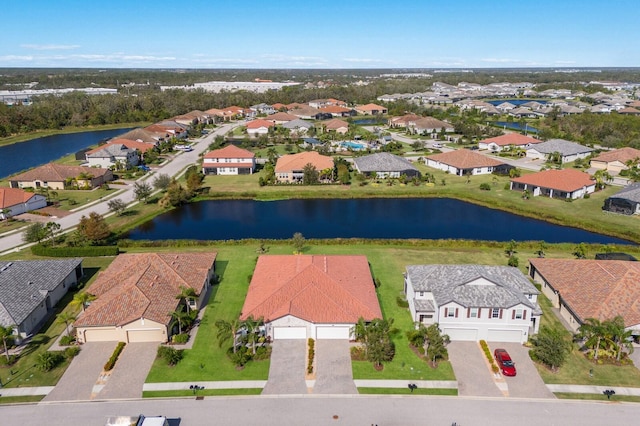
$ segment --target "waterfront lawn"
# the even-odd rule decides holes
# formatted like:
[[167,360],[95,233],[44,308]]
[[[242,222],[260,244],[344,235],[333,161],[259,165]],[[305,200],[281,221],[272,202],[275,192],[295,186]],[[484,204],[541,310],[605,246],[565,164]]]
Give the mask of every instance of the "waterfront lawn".
[[52,197],[50,192],[49,199],[58,203],[57,207],[63,210],[74,210],[86,204],[105,198],[109,198],[116,195],[117,189],[103,189],[99,187],[92,190],[62,190],[56,191],[58,196]]

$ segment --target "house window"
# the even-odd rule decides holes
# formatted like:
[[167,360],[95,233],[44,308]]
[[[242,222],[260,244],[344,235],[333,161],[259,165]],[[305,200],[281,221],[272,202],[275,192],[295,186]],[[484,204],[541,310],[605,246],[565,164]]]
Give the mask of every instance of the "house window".
[[420,297],[423,297],[424,296],[424,292],[422,291],[420,291],[419,294]]
[[500,318],[500,309],[498,308],[493,308],[491,314],[491,318]]
[[446,316],[449,317],[455,317],[455,309],[453,308],[448,308]]
[[523,319],[523,309],[519,308],[514,310],[514,319]]
[[469,317],[472,318],[478,318],[478,308],[469,308]]
[[422,322],[427,319],[431,319],[433,318],[433,314],[421,314],[419,317],[419,321]]
[[528,294],[526,295],[529,300],[532,300],[533,298],[533,294]]

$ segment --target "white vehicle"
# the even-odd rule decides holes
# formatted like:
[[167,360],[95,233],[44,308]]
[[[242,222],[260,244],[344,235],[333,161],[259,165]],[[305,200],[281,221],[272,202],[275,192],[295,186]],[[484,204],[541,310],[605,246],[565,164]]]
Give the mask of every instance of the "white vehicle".
[[438,143],[433,143],[432,146],[434,148],[442,148],[443,146],[442,144]]
[[119,416],[109,417],[106,422],[105,426],[170,426],[168,421],[166,417],[162,416],[148,416],[141,415],[137,416]]

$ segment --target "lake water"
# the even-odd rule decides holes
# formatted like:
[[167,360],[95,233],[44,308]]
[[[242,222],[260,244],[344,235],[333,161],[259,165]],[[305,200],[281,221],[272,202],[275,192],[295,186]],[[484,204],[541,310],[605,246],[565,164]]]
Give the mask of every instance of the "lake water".
[[0,146],[0,179],[27,169],[41,165],[81,150],[97,143],[104,139],[114,137],[124,133],[132,128],[120,128],[122,129],[101,130],[76,133],[55,135],[38,138],[10,145]]
[[128,238],[136,240],[167,240],[176,239],[219,240],[255,238],[260,239],[289,239],[298,231],[308,238],[349,238],[353,237],[391,239],[462,239],[508,241],[542,240],[552,243],[562,242],[609,243],[629,243],[622,240],[578,229],[560,226],[452,199],[427,198],[423,199],[332,199],[286,200],[265,202],[249,200],[213,200],[189,204],[161,215],[130,232]]
[[510,103],[518,107],[523,104],[530,102],[537,102],[541,104],[547,104],[547,100],[533,99],[501,99],[503,100],[498,100],[486,101],[489,103],[495,106],[499,105],[506,102]]
[[524,126],[521,126],[520,123],[516,122],[497,121],[492,123],[496,125],[507,129],[522,131],[525,131],[531,133],[537,133],[538,131],[537,129],[528,125]]

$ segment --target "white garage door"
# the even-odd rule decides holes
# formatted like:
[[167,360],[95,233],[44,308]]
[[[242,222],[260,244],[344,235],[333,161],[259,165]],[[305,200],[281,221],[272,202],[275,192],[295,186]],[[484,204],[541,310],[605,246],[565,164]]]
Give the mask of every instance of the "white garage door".
[[477,341],[478,331],[477,329],[465,329],[453,328],[443,329],[443,334],[448,335],[451,341]]
[[492,342],[515,342],[520,343],[522,340],[522,330],[488,330],[487,341]]
[[307,331],[306,327],[274,327],[274,340],[283,339],[307,339]]
[[327,326],[320,326],[316,328],[316,333],[317,339],[344,339],[349,340],[350,336],[350,326],[333,326],[335,327]]
[[161,329],[150,329],[146,330],[128,330],[127,332],[128,342],[163,342],[165,339]]

